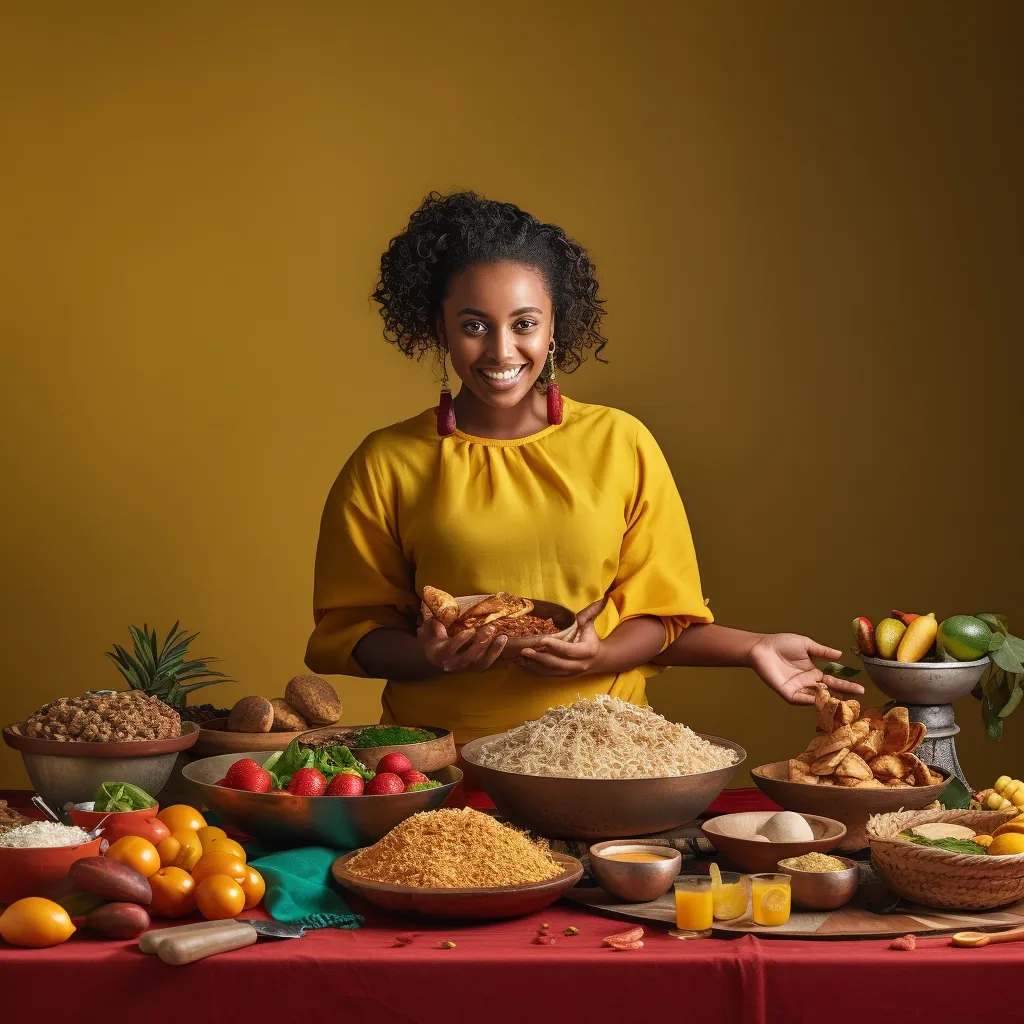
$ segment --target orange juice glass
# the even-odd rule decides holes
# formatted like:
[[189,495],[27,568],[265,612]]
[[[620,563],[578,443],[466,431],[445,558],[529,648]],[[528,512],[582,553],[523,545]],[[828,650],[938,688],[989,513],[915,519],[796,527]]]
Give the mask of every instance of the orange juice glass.
[[742,917],[746,914],[749,900],[750,886],[748,878],[744,875],[732,872],[720,872],[720,884],[712,886],[713,915],[715,920],[732,920]]
[[782,874],[768,874],[752,874],[751,879],[752,916],[755,923],[763,926],[774,927],[786,924],[790,917],[791,899],[790,876]]
[[700,932],[710,930],[713,922],[713,905],[711,879],[707,876],[685,876],[676,880],[675,887],[676,921],[678,930]]

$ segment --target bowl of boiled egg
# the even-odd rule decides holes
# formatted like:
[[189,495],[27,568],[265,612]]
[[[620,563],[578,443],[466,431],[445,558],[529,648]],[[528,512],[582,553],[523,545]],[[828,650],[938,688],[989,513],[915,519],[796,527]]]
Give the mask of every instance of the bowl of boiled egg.
[[840,845],[847,832],[842,822],[826,817],[789,811],[755,811],[721,815],[707,820],[702,824],[702,832],[717,851],[742,870],[753,873],[775,872],[779,861],[812,852],[827,853]]

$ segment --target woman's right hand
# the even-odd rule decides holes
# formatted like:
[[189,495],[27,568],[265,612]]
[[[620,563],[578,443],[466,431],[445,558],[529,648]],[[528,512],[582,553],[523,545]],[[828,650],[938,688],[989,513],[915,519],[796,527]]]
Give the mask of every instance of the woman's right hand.
[[484,671],[496,661],[507,642],[507,637],[503,635],[496,636],[494,626],[484,626],[477,630],[465,630],[450,639],[445,628],[437,619],[430,618],[418,628],[417,635],[423,645],[424,653],[428,662],[446,673],[463,673]]

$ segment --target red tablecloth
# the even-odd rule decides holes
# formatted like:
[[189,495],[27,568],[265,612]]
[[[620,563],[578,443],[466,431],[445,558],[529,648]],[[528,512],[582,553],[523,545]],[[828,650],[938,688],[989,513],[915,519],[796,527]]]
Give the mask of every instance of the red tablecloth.
[[[695,1014],[714,1024],[749,1022],[836,1024],[914,1024],[996,1014],[999,1022],[1024,1020],[1017,989],[1024,974],[1024,944],[1004,944],[977,950],[956,950],[943,938],[919,940],[915,952],[890,951],[886,940],[824,941],[757,939],[679,941],[652,927],[640,952],[616,952],[601,946],[601,938],[627,926],[565,903],[529,918],[483,925],[441,925],[388,918],[359,905],[368,925],[356,931],[317,931],[300,940],[262,940],[255,946],[179,969],[140,954],[135,944],[76,937],[59,948],[34,951],[0,947],[0,1002],[4,1020],[78,1018],[151,1024],[181,1024],[182,1019],[247,1021],[328,1020],[350,1024],[458,1024],[470,1021],[522,1024],[584,1013],[593,1021],[629,1022],[652,1016],[685,1019]],[[557,944],[537,947],[530,942],[542,920],[548,922]],[[734,811],[750,801],[751,793],[730,791],[718,807]],[[394,949],[394,935],[414,929],[420,933],[412,945]],[[560,933],[570,924],[580,929],[571,939]],[[454,940],[456,949],[439,949],[442,940]]]

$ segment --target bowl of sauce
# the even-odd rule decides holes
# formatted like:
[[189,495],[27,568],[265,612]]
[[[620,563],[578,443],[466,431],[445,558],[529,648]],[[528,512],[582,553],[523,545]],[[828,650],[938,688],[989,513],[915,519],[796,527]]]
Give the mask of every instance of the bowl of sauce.
[[611,840],[594,844],[590,848],[589,864],[591,872],[602,887],[610,894],[628,903],[640,903],[651,902],[670,890],[681,869],[681,857],[679,851],[666,846],[651,843]]

